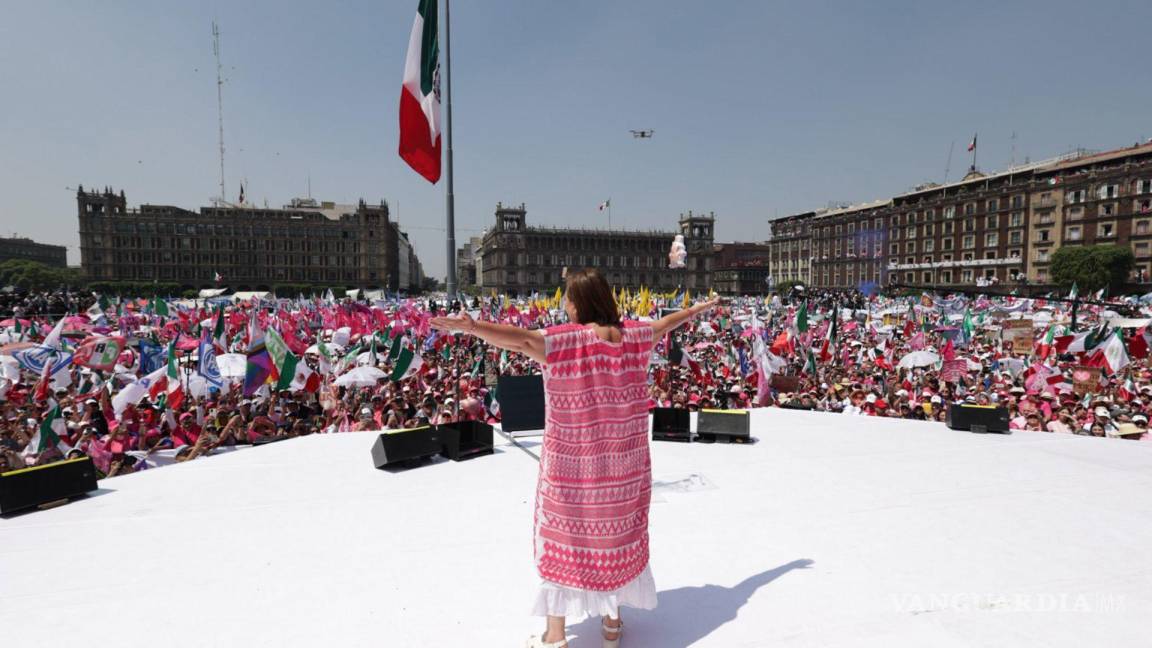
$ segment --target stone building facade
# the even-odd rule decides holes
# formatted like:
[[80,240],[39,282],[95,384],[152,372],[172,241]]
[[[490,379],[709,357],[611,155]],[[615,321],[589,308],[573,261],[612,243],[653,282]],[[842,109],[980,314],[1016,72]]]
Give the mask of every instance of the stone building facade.
[[270,290],[278,284],[304,284],[419,292],[423,283],[423,269],[406,234],[390,219],[387,203],[346,205],[299,199],[280,209],[244,205],[203,207],[197,212],[166,205],[143,205],[129,210],[123,191],[86,191],[80,186],[77,197],[82,268],[88,281],[176,282],[188,288],[216,287],[215,274],[223,276],[222,284],[240,290]]
[[[634,231],[544,227],[527,225],[525,205],[509,206],[497,204],[494,226],[484,233],[478,279],[485,289],[516,296],[553,292],[562,282],[563,268],[597,267],[613,286],[635,288],[646,286],[658,291],[670,291],[682,286],[695,293],[708,291],[711,287],[713,263],[714,214],[680,214],[678,231]],[[676,233],[683,234],[688,253],[687,269],[669,270],[667,254]]]
[[1051,282],[1050,263],[1055,250],[1070,245],[1114,244],[1132,247],[1137,263],[1131,279],[1145,282],[1152,273],[1152,146],[1152,142],[1100,153],[1079,152],[990,174],[971,169],[962,180],[944,185],[930,183],[889,199],[837,209],[806,212],[773,221],[773,237],[769,244],[769,269],[775,281],[805,281],[818,288],[857,288],[871,283],[928,286],[1017,285]]
[[19,260],[37,262],[49,266],[64,268],[67,264],[67,251],[65,246],[39,243],[27,238],[13,236],[6,238],[0,238],[0,263],[10,260]]
[[722,295],[766,295],[770,288],[769,280],[770,276],[769,260],[770,248],[769,243],[723,243],[714,245],[714,267],[712,275],[713,290]]

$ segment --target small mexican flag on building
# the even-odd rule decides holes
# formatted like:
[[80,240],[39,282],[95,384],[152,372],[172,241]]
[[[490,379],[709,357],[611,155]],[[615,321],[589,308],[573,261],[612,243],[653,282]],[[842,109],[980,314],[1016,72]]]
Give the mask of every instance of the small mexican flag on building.
[[441,176],[441,144],[437,0],[421,0],[410,36],[403,80],[399,112],[400,130],[399,155],[418,173],[434,184]]

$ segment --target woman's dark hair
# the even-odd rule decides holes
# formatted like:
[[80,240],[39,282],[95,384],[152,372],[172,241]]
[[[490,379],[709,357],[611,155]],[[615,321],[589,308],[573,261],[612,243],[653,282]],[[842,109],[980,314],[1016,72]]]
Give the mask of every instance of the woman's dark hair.
[[601,273],[596,268],[587,268],[582,270],[568,271],[566,278],[566,297],[575,307],[578,323],[584,324],[593,323],[603,326],[621,326],[619,310],[611,289]]

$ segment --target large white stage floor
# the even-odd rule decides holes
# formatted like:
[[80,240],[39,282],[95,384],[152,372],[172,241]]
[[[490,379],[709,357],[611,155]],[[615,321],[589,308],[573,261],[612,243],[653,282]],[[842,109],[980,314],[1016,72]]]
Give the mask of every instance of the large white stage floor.
[[[979,435],[950,431],[942,425],[771,409],[753,412],[755,446],[653,444],[655,494],[651,517],[652,561],[660,607],[650,612],[625,611],[624,647],[861,646],[1148,646],[1152,640],[1152,444],[1038,433]],[[537,581],[532,562],[532,507],[537,463],[528,453],[499,439],[497,454],[461,463],[442,462],[399,473],[375,470],[370,460],[371,432],[307,437],[106,480],[100,492],[62,507],[0,519],[0,629],[5,644],[16,646],[258,646],[517,647],[544,623],[527,614]],[[571,625],[572,648],[599,647],[598,619]],[[519,440],[531,450],[538,437]]]

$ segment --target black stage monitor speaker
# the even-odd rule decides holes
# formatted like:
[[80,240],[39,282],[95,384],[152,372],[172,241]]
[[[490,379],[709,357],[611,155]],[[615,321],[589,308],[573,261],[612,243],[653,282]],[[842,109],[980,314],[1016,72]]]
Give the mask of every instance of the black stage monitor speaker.
[[652,441],[668,441],[691,442],[690,414],[688,410],[679,408],[668,408],[658,407],[653,410],[652,427]]
[[446,457],[454,461],[460,461],[493,453],[493,430],[492,426],[480,421],[471,420],[448,423],[437,427],[441,434],[445,447],[444,452]]
[[415,428],[388,431],[379,434],[372,448],[373,462],[376,468],[392,467],[401,464],[419,461],[443,453],[445,445],[444,438],[455,431],[438,432],[428,425]]
[[950,429],[984,433],[1010,433],[1008,410],[1002,407],[961,404],[953,404],[948,408],[946,416],[946,424]]
[[704,409],[699,412],[697,420],[697,440],[703,442],[734,443],[746,443],[750,441],[750,418],[747,410],[726,410]]
[[7,514],[12,512],[78,496],[98,488],[95,468],[91,459],[85,456],[49,464],[20,469],[0,474],[0,514]]
[[502,430],[506,432],[529,430],[542,430],[545,426],[545,406],[543,380],[542,375],[531,375],[527,376],[499,376],[497,397],[500,407]]

